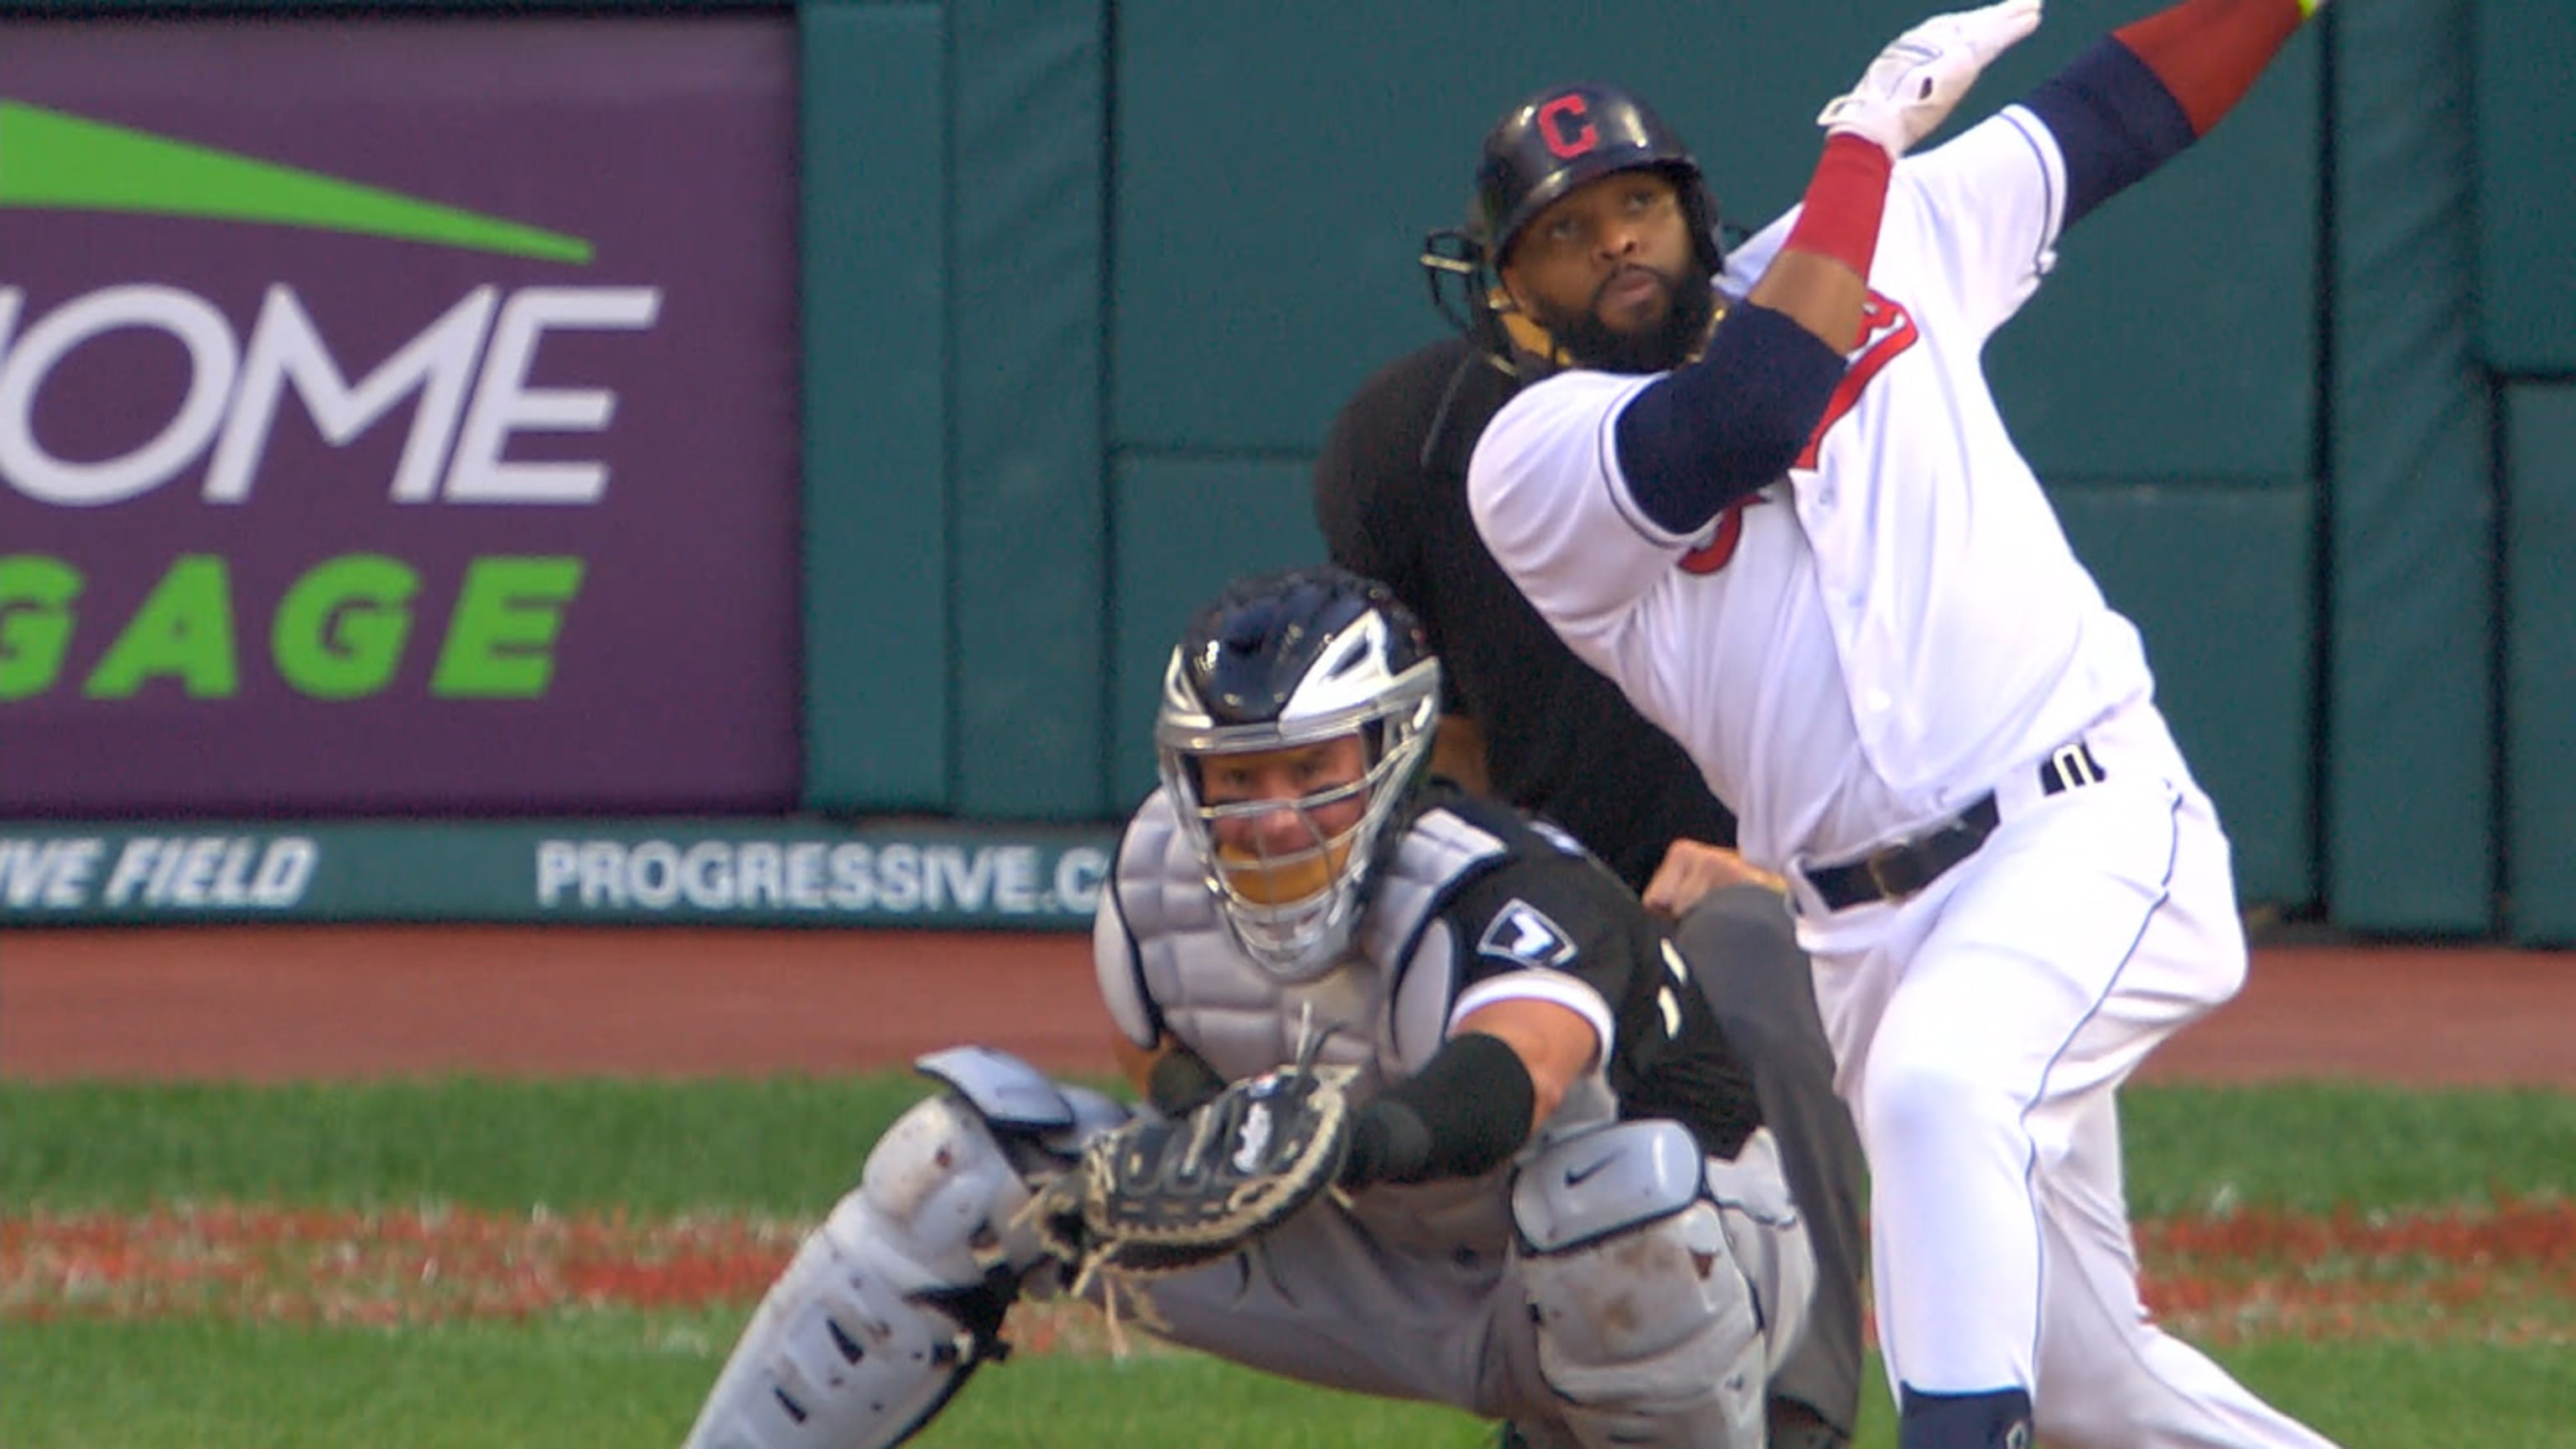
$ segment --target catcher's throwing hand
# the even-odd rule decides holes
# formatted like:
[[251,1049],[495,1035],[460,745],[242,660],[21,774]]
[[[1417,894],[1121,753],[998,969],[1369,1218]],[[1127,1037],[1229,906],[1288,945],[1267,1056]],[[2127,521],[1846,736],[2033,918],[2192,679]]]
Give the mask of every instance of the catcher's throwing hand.
[[1091,1142],[1078,1166],[1044,1190],[1036,1206],[1049,1247],[1072,1268],[1078,1285],[1100,1270],[1150,1276],[1187,1271],[1233,1254],[1301,1208],[1333,1183],[1349,1150],[1351,1115],[1347,1094],[1352,1068],[1291,1066],[1234,1084],[1185,1117],[1134,1121]]

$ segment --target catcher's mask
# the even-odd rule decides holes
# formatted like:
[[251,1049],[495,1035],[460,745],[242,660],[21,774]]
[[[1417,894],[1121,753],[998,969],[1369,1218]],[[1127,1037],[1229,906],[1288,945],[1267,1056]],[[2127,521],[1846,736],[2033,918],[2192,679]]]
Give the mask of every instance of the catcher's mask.
[[[1505,322],[1510,304],[1498,276],[1529,222],[1570,191],[1617,172],[1651,167],[1664,173],[1674,184],[1692,242],[1697,276],[1682,279],[1685,288],[1705,289],[1723,270],[1725,247],[1718,210],[1698,164],[1682,140],[1641,99],[1615,86],[1580,82],[1540,91],[1507,113],[1485,137],[1467,226],[1428,233],[1421,258],[1434,307],[1508,372],[1519,372],[1519,359],[1537,338],[1561,359],[1618,370],[1660,370],[1682,361],[1681,355],[1654,358],[1654,366],[1622,365],[1620,338],[1594,323],[1590,335],[1574,335],[1560,322],[1553,339],[1533,328],[1523,328],[1518,347]],[[1698,340],[1689,316],[1676,316],[1675,327],[1695,334],[1666,350],[1685,354]],[[1693,293],[1687,311],[1703,329],[1709,316]]]
[[[1440,671],[1422,627],[1385,586],[1334,567],[1267,575],[1237,583],[1200,613],[1171,657],[1155,729],[1161,775],[1232,937],[1259,968],[1282,981],[1312,980],[1331,968],[1347,949],[1364,908],[1368,881],[1426,766],[1438,718]],[[1294,788],[1231,799],[1252,778],[1302,779]]]

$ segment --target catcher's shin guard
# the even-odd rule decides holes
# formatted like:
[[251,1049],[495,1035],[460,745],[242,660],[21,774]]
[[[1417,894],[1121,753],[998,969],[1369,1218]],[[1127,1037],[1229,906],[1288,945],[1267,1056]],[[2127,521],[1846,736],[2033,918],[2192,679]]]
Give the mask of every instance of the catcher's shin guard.
[[1763,1443],[1768,1364],[1797,1334],[1814,1276],[1804,1239],[1765,1133],[1758,1133],[1733,1163],[1708,1160],[1686,1128],[1670,1121],[1636,1121],[1559,1141],[1521,1168],[1514,1183],[1513,1211],[1521,1236],[1519,1274],[1536,1322],[1540,1369],[1563,1403],[1564,1429],[1586,1449],[1647,1445],[1657,1449],[1758,1449]]
[[1031,1229],[1016,1221],[1036,1187],[1066,1169],[1088,1137],[1125,1117],[1124,1108],[1087,1089],[1059,1087],[1016,1058],[979,1048],[957,1048],[923,1057],[915,1065],[950,1088],[909,1108],[874,1146],[860,1177],[770,1288],[730,1356],[685,1443],[691,1449],[891,1449],[931,1420],[978,1365],[1003,1354],[999,1330],[1024,1276],[1043,1259]]

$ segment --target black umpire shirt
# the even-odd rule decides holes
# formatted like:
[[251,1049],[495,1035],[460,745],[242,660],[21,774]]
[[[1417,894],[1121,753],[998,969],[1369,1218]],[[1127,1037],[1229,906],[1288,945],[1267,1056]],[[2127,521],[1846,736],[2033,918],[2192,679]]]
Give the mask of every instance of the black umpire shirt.
[[1632,889],[1642,892],[1672,840],[1683,837],[1732,847],[1735,820],[1711,793],[1679,745],[1636,712],[1613,683],[1574,656],[1504,574],[1476,534],[1466,496],[1466,469],[1476,439],[1517,386],[1461,337],[1438,342],[1391,363],[1367,381],[1338,416],[1314,471],[1317,519],[1334,562],[1386,583],[1421,617],[1444,664],[1450,712],[1475,720],[1485,735],[1491,788],[1504,800],[1558,823],[1602,858]]

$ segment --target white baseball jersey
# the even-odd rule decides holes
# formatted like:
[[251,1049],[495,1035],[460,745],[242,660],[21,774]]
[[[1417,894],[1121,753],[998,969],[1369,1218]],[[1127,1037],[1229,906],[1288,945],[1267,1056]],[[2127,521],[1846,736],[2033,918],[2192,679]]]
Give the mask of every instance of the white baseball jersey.
[[[1846,856],[1961,810],[2003,776],[2152,689],[2141,642],[2072,553],[2031,469],[2014,448],[1979,368],[1984,342],[2036,289],[2062,221],[2064,160],[2044,124],[2015,106],[1894,169],[1873,270],[1867,333],[1806,452],[1786,475],[1689,536],[1669,532],[1640,511],[1619,468],[1612,423],[1652,378],[1571,370],[1522,391],[1495,419],[1474,451],[1469,488],[1476,523],[1496,558],[1573,649],[1625,688],[1643,713],[1678,738],[1741,819],[1743,853],[1765,866]],[[1734,251],[1719,290],[1739,297],[1772,261],[1795,212]]]

